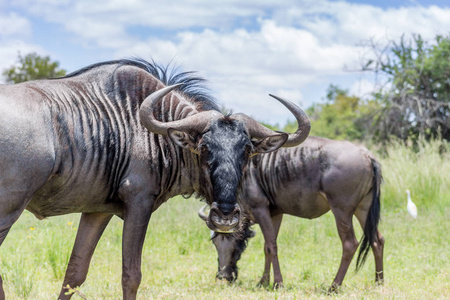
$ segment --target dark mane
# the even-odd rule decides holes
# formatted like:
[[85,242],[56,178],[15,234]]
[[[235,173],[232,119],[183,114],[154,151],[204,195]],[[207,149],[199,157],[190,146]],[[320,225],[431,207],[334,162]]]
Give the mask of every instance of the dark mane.
[[165,66],[159,64],[154,61],[150,62],[140,58],[129,58],[127,59],[115,60],[96,63],[73,72],[63,77],[64,78],[74,77],[97,68],[107,65],[117,65],[118,68],[122,66],[135,66],[147,72],[157,78],[165,85],[170,85],[182,83],[183,84],[176,89],[188,97],[202,103],[202,109],[207,110],[214,110],[221,111],[215,99],[211,96],[208,88],[206,88],[204,84],[206,80],[199,76],[197,76],[195,71],[180,72],[178,66],[172,66],[169,64]]

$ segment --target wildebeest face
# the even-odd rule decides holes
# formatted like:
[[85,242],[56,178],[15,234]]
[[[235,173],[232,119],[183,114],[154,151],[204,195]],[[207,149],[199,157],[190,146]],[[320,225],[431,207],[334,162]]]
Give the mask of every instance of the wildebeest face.
[[211,206],[211,212],[207,223],[210,229],[221,232],[233,232],[240,220],[240,209],[236,198],[237,192],[244,168],[252,151],[252,144],[242,124],[233,120],[228,117],[224,117],[213,122],[208,131],[203,135],[199,145],[202,165],[203,170],[207,173],[213,188],[213,192],[212,199],[207,199]]
[[215,231],[225,233],[233,232],[239,223],[240,217],[240,210],[237,200],[237,192],[241,178],[250,156],[261,153],[272,151],[279,148],[287,139],[287,134],[279,134],[265,138],[257,142],[252,142],[243,122],[239,120],[233,119],[232,115],[219,118],[211,122],[209,128],[195,140],[195,139],[188,134],[174,130],[169,130],[169,135],[176,144],[182,147],[186,148],[199,155],[202,169],[204,174],[204,178],[207,182],[206,186],[212,186],[212,188],[203,192],[211,206],[211,210],[208,219],[207,224],[209,228]]
[[[238,230],[230,234],[224,234],[213,232],[211,239],[218,253],[218,271],[215,277],[220,280],[225,279],[230,282],[232,282],[236,280],[238,276],[238,270],[237,263],[239,260],[247,245],[249,239],[255,236],[255,232],[250,227],[253,223],[248,218],[244,213]],[[203,212],[199,212],[199,216],[204,220]]]
[[233,282],[237,279],[238,275],[237,261],[238,261],[241,255],[241,249],[237,246],[238,240],[234,238],[230,238],[224,234],[213,234],[212,239],[213,244],[216,248],[218,255],[218,270],[216,276],[217,279],[222,280],[224,279],[230,282]]

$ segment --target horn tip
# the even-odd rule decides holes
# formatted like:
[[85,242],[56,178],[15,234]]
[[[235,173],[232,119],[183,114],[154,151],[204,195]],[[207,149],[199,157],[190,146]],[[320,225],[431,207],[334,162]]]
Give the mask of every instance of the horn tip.
[[270,96],[275,99],[281,102],[284,102],[282,101],[286,102],[286,100],[275,95],[269,93],[269,97]]

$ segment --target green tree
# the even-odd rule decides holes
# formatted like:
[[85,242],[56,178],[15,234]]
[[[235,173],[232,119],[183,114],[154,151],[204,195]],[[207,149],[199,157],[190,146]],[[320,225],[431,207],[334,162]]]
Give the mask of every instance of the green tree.
[[52,62],[49,56],[44,57],[40,56],[36,53],[32,53],[22,56],[19,52],[17,64],[9,68],[4,70],[2,74],[6,79],[6,83],[18,83],[27,81],[32,80],[49,78],[60,77],[66,75],[66,71],[59,67],[59,61]]
[[[365,101],[358,97],[354,96],[350,96],[348,90],[344,90],[335,85],[330,85],[327,91],[326,103],[316,104],[307,109],[307,113],[310,118],[312,128],[310,134],[334,139],[359,140],[365,139],[369,129],[372,125],[373,116],[371,114],[379,105],[374,101]],[[295,124],[289,124],[286,126],[291,126]]]
[[416,142],[420,136],[428,139],[441,137],[450,141],[450,36],[445,37],[438,35],[432,43],[424,41],[420,35],[413,35],[411,39],[401,38],[399,43],[393,42],[381,51],[379,47],[371,46],[377,60],[368,60],[363,69],[381,75],[386,81],[388,87],[374,94],[376,99],[383,107],[379,114],[377,119],[376,134],[379,140],[384,141],[389,140],[392,135],[404,140],[410,139]]

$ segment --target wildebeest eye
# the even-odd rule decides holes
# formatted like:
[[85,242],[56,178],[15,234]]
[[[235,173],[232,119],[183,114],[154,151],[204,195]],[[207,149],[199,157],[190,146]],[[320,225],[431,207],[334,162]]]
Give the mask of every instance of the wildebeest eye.
[[250,156],[252,152],[252,147],[250,145],[246,145],[245,148],[245,154],[248,156]]
[[206,153],[208,151],[208,147],[204,144],[200,145],[200,152],[202,153]]

